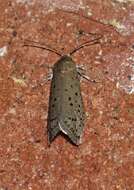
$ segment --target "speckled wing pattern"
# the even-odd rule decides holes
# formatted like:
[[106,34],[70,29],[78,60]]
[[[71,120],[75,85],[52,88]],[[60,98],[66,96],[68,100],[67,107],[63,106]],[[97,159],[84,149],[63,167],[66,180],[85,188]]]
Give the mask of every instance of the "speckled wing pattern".
[[72,142],[77,145],[80,144],[80,140],[83,132],[84,124],[84,119],[85,117],[82,98],[80,88],[80,82],[78,78],[78,75],[75,64],[72,59],[68,56],[63,56],[54,66],[53,73],[53,77],[51,85],[50,96],[49,104],[48,121],[48,138],[50,143],[52,142],[57,135],[61,132],[62,132],[67,135]]

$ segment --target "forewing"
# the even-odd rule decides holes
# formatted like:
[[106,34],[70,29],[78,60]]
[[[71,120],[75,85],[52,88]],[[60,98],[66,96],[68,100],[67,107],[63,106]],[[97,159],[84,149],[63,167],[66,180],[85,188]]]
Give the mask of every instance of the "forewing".
[[80,88],[80,82],[78,78],[78,75],[76,70],[75,70],[68,75],[69,76],[64,77],[64,81],[63,87],[64,85],[64,97],[62,97],[62,106],[61,110],[62,110],[59,121],[60,123],[60,125],[63,131],[71,140],[74,144],[80,144],[80,140],[83,132],[85,115],[84,112],[83,103]]
[[61,131],[59,127],[59,115],[61,112],[61,81],[59,76],[58,73],[54,73],[53,78],[51,84],[50,92],[49,103],[48,120],[48,139],[50,143],[54,140],[54,139],[60,132]]

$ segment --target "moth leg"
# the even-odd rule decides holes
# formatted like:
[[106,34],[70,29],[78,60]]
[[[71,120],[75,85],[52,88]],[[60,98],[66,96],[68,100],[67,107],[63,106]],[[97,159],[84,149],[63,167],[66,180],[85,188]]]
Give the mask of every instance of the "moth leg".
[[52,80],[53,76],[53,72],[52,72],[48,74],[46,78],[43,79],[44,82],[48,82],[48,81]]
[[85,71],[84,66],[83,64],[79,65],[76,65],[77,72],[78,71],[80,70]]
[[[37,84],[33,85],[32,84],[32,89],[35,89],[39,87],[40,86],[41,87],[49,81],[52,80],[53,76],[53,73],[50,73],[46,76],[48,77],[43,78],[42,80],[37,82]],[[38,84],[38,82],[39,82],[39,83]]]
[[47,64],[44,65],[44,64],[39,65],[45,67],[48,69],[48,73],[47,78],[46,76],[43,80],[43,82],[46,81],[46,82],[50,81],[53,77],[53,66],[51,66]]
[[82,67],[80,66],[77,67],[77,71],[79,76],[87,80],[88,81],[95,83],[97,83],[99,82],[94,79],[91,79],[90,77],[85,74],[85,69],[83,68],[83,64]]

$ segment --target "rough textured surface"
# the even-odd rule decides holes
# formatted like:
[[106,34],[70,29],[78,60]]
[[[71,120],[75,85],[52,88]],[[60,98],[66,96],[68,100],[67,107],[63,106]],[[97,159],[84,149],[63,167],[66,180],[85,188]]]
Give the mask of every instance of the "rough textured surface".
[[[0,41],[0,190],[42,190],[63,189],[72,190],[76,189],[81,190],[134,190],[134,43],[134,2],[129,0],[107,0],[101,1],[79,0],[55,0],[51,1],[47,0],[16,0],[12,1],[4,0],[0,0],[0,32],[1,36]],[[48,148],[46,131],[47,121],[49,89],[51,83],[45,81],[50,70],[47,66],[52,66],[59,57],[48,51],[27,47],[23,47],[23,43],[27,39],[50,45],[59,51],[68,52],[74,47],[90,38],[94,39],[94,35],[82,35],[90,32],[104,35],[103,36],[101,43],[82,49],[73,56],[75,62],[79,65],[83,64],[87,75],[99,82],[95,84],[82,80],[81,85],[87,119],[86,120],[86,126],[83,137],[83,144],[77,147],[71,144],[61,135]],[[57,7],[63,10],[71,11],[90,16],[95,19],[110,25],[104,25],[67,12],[56,10]]]

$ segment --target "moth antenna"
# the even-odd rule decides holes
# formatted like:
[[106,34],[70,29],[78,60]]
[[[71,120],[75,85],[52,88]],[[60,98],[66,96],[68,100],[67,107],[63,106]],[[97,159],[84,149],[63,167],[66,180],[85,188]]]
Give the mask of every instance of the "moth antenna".
[[87,41],[83,43],[74,49],[69,53],[70,57],[72,55],[82,48],[86,47],[87,46],[93,45],[101,42],[98,41],[103,37],[101,36],[97,38],[92,40]]
[[26,44],[28,43],[24,42],[24,45],[22,46],[26,46],[38,48],[50,51],[56,54],[61,57],[63,55],[55,49],[47,46],[48,45],[39,44],[39,42],[28,40],[26,40],[26,41],[31,43],[31,42],[39,45]]

